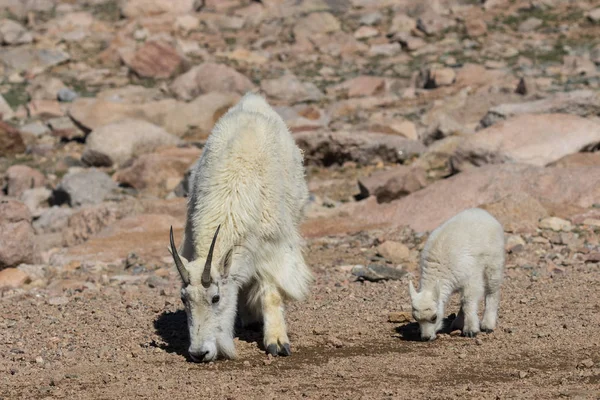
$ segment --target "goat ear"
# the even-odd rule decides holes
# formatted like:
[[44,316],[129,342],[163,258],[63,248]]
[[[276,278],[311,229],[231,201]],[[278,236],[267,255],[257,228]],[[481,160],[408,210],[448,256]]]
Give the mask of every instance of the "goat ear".
[[224,255],[222,266],[223,270],[222,277],[225,278],[229,275],[230,270],[232,262],[233,247]]
[[412,282],[412,281],[409,280],[409,294],[412,302],[415,297],[416,297],[417,293],[417,292]]

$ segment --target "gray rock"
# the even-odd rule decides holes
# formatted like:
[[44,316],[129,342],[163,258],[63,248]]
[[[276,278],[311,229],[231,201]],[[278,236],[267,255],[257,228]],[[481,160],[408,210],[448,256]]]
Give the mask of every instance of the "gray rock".
[[324,97],[323,93],[311,82],[303,82],[293,74],[289,73],[279,78],[267,80],[263,80],[261,83],[261,87],[269,97],[285,101],[289,103],[295,103],[307,101],[318,101]]
[[72,90],[67,88],[63,88],[58,91],[57,95],[57,99],[62,102],[71,102],[75,100],[78,96],[78,94]]
[[28,47],[17,47],[4,50],[0,50],[0,60],[6,68],[8,73],[16,71],[21,71],[30,70],[37,67],[43,70],[48,68],[68,61],[71,58],[69,54],[59,50],[43,49],[35,49]]
[[98,204],[108,197],[113,190],[117,188],[117,184],[105,173],[94,169],[86,171],[68,173],[62,180],[56,189],[53,194],[53,203],[57,205],[67,203],[73,207],[89,204]]
[[30,134],[37,137],[41,136],[50,132],[50,130],[47,125],[39,121],[36,121],[25,125],[20,128],[21,132],[25,133]]
[[406,276],[407,272],[403,270],[388,266],[379,264],[371,264],[367,266],[358,265],[352,268],[351,274],[360,279],[371,281],[375,282],[383,280],[400,280]]
[[68,224],[68,218],[73,214],[73,210],[70,208],[54,206],[44,210],[37,219],[32,223],[36,234],[40,234],[62,232],[64,231]]

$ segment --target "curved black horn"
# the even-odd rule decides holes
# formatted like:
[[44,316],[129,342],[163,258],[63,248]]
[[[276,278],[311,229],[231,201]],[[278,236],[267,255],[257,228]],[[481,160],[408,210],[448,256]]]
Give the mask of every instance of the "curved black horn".
[[178,253],[174,241],[173,233],[173,229],[171,225],[170,232],[170,241],[171,251],[175,264],[184,284],[189,285],[190,283],[189,274]]
[[212,281],[211,274],[211,266],[214,248],[219,231],[221,225],[219,225],[216,230],[210,246],[203,272],[201,278],[201,282],[204,287],[207,288],[211,285]]

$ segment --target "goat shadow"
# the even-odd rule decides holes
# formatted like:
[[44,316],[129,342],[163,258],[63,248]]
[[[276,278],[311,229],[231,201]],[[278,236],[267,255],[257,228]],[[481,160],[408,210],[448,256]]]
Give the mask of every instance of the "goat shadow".
[[[184,310],[178,310],[174,312],[168,311],[163,312],[159,317],[154,320],[154,326],[156,333],[160,336],[164,343],[152,343],[152,346],[158,347],[169,353],[174,353],[184,356],[188,361],[192,361],[188,354],[189,340],[189,335],[187,323],[187,317]],[[262,341],[262,324],[255,324],[242,328],[236,318],[235,331],[235,335],[239,340],[251,343],[256,342],[262,350],[265,350]]]
[[[421,341],[419,326],[418,322],[412,322],[396,327],[396,331],[400,336],[401,340],[408,341]],[[449,335],[452,323],[456,318],[456,314],[453,313],[443,320],[443,328],[438,333],[448,333]]]

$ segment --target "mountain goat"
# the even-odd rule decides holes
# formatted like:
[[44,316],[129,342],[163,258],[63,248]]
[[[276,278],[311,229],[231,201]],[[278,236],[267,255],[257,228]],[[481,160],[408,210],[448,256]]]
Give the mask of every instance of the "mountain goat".
[[298,230],[308,198],[308,191],[304,176],[303,156],[282,119],[261,96],[249,92],[217,122],[191,174],[186,226],[180,255],[175,246],[171,229],[171,253],[182,280],[181,296],[186,311],[190,338],[189,355],[194,362],[211,361],[219,355],[228,358],[235,358],[235,348],[233,340],[236,314],[242,324],[263,321],[264,345],[269,354],[288,356],[291,352],[284,316],[284,301],[299,300],[306,296],[313,277],[302,256],[302,240]]
[[438,331],[442,329],[445,305],[449,297],[456,292],[461,292],[461,307],[458,315],[452,324],[452,328],[461,329],[464,336],[473,337],[481,330],[477,313],[479,302],[485,294],[485,309],[481,325],[483,331],[489,332],[495,329],[500,298],[500,288],[503,278],[505,254],[504,249],[504,231],[500,223],[486,211],[474,207],[461,212],[444,223],[433,231],[429,237],[422,252],[420,260],[421,275],[419,293],[415,289],[411,280],[409,284],[409,290],[412,306],[413,317],[419,324],[422,340],[434,340]]

